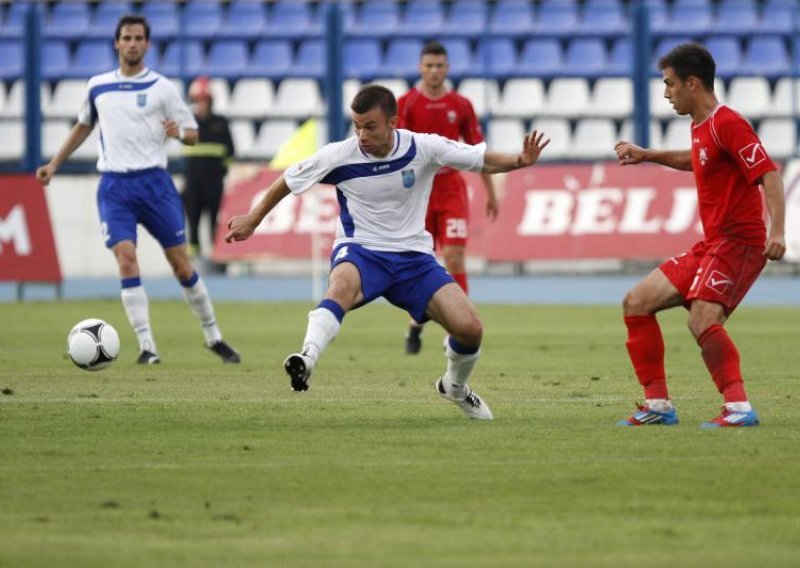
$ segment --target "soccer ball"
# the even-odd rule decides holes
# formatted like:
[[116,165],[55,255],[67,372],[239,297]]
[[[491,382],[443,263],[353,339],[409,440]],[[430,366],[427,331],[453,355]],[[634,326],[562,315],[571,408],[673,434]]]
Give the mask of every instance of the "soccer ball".
[[120,348],[120,341],[117,331],[108,323],[99,319],[86,319],[78,323],[70,330],[67,340],[67,349],[70,359],[76,366],[89,371],[96,371],[106,368],[117,358]]

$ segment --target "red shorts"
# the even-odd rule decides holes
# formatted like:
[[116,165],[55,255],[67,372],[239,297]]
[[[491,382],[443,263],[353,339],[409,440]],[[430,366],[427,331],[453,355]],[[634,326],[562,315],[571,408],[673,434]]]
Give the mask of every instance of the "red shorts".
[[426,219],[426,230],[433,235],[434,243],[437,250],[446,245],[466,246],[468,233],[469,201],[466,184],[462,176],[456,172],[438,175],[434,178],[433,188],[428,207]]
[[749,245],[723,240],[712,244],[702,241],[694,245],[691,250],[668,260],[658,266],[668,279],[678,290],[684,298],[687,306],[695,299],[721,304],[728,315],[738,306],[763,269],[767,261],[763,253],[763,247]]

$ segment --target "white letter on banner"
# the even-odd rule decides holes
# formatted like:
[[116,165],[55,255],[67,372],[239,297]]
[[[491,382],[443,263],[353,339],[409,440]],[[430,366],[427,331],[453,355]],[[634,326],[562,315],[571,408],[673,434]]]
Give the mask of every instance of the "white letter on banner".
[[11,210],[5,219],[0,218],[0,254],[2,254],[2,243],[12,243],[17,255],[22,256],[29,256],[32,252],[32,248],[30,236],[27,226],[23,205],[16,205]]
[[617,221],[615,211],[615,206],[622,203],[623,197],[621,188],[599,188],[583,190],[579,193],[575,221],[571,231],[573,235],[592,234],[609,234],[615,231]]
[[[253,234],[272,234],[287,233],[291,230],[295,217],[294,211],[297,204],[294,199],[283,199],[264,219],[255,230]],[[251,201],[251,208],[261,201],[267,190],[263,190],[256,194]]]
[[624,211],[618,228],[620,233],[658,233],[664,218],[658,216],[648,220],[647,217],[649,211],[649,207],[656,195],[655,188],[629,188],[626,193],[626,199]]
[[[670,216],[664,224],[664,230],[669,233],[678,234],[687,231],[690,227],[695,218],[697,206],[697,196],[695,188],[676,188],[673,193],[673,207]],[[702,227],[698,230],[702,231]]]
[[571,220],[571,213],[574,203],[574,199],[570,192],[561,190],[536,190],[526,192],[525,199],[525,207],[521,221],[517,228],[517,233],[521,236],[548,235],[555,235],[564,234],[569,227]]

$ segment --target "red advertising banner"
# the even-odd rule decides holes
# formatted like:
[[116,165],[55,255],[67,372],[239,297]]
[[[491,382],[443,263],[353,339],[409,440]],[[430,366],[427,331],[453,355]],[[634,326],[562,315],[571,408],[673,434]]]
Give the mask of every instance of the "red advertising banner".
[[62,277],[54,242],[51,224],[43,187],[31,175],[0,175],[0,281],[35,281],[59,283]]
[[[485,213],[486,194],[479,174],[465,173],[471,197],[471,216],[468,255],[498,262],[535,260],[616,258],[627,259],[662,259],[686,250],[702,236],[697,208],[696,191],[692,174],[654,165],[620,166],[614,162],[591,164],[557,165],[542,164],[495,178],[500,201],[500,214],[494,222],[488,222]],[[325,237],[324,241],[329,248],[335,228],[338,208],[332,186],[320,186],[298,197],[289,196],[264,220],[250,240],[229,245],[222,241],[225,223],[230,216],[247,212],[280,172],[263,170],[254,178],[234,185],[225,197],[215,249],[215,260],[221,261],[270,255],[292,258],[310,257],[311,236],[315,231]]]

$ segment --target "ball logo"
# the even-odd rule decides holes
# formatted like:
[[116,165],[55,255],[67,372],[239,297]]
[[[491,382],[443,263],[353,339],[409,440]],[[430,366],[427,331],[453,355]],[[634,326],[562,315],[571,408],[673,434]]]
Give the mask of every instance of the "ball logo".
[[751,169],[761,163],[766,159],[766,154],[760,143],[755,142],[743,148],[739,151],[739,155],[743,160],[746,166]]
[[720,295],[725,295],[734,284],[734,280],[730,277],[714,269],[706,281],[706,285]]

